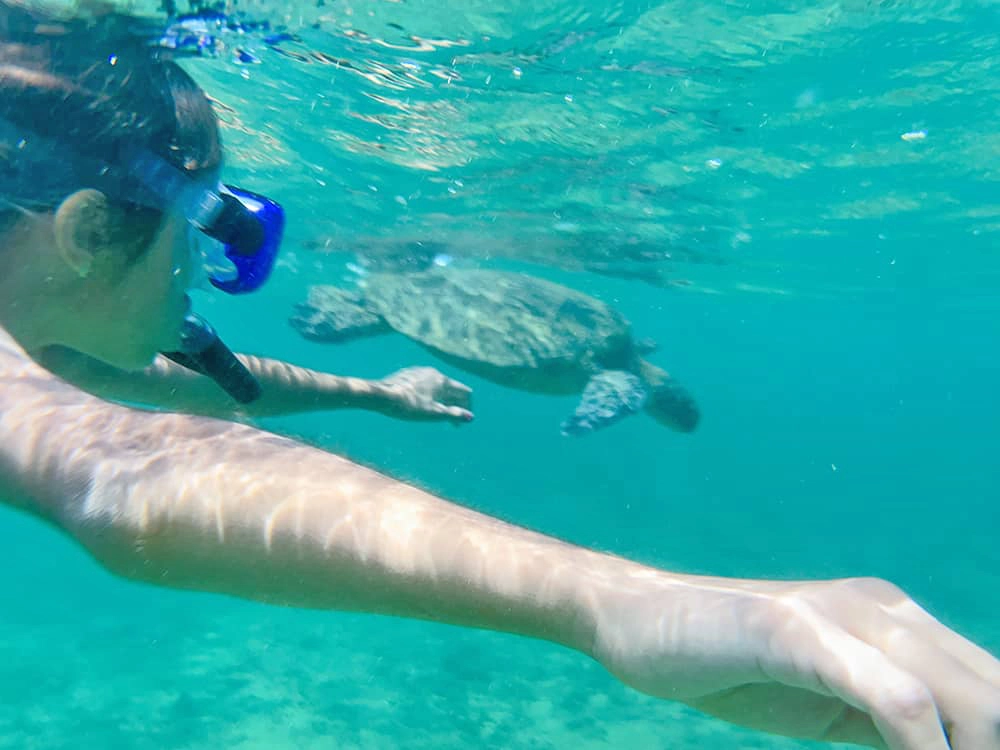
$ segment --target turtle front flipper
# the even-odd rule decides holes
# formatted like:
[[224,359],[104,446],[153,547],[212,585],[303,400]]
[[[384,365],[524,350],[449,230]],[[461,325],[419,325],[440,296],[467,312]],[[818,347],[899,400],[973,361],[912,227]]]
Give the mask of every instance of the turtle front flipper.
[[303,337],[315,341],[331,343],[337,343],[387,332],[391,329],[381,315],[365,306],[364,299],[360,294],[333,286],[318,285],[310,287],[306,301],[295,305],[293,314],[288,321]]
[[647,399],[647,391],[640,378],[630,372],[619,370],[607,370],[598,372],[591,377],[584,390],[579,404],[573,414],[561,424],[562,435],[580,435],[606,427],[640,410]]
[[660,368],[645,361],[640,361],[638,370],[646,385],[649,395],[645,403],[645,411],[658,422],[674,430],[687,433],[695,431],[700,419],[700,411],[695,400],[688,390]]

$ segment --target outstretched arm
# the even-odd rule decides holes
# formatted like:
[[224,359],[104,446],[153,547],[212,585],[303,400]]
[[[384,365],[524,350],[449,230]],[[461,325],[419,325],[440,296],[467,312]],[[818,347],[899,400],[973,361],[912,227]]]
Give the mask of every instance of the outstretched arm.
[[471,421],[469,388],[429,367],[407,368],[381,380],[339,376],[299,367],[282,361],[241,354],[237,356],[261,384],[262,396],[250,404],[237,403],[212,380],[160,356],[146,369],[134,372],[123,371],[68,348],[49,347],[37,354],[38,360],[49,370],[93,395],[112,400],[152,406],[168,410],[227,419],[244,419],[348,408],[371,410],[396,418],[414,420],[446,420],[458,423]]
[[507,631],[552,641],[591,655],[627,684],[651,694],[685,702],[710,714],[767,731],[812,739],[850,741],[901,750],[948,750],[947,730],[953,750],[997,750],[1000,709],[1000,662],[930,617],[899,590],[882,581],[778,582],[720,579],[678,575],[572,545],[487,517],[325,452],[242,425],[195,417],[130,410],[89,397],[28,364],[4,372],[0,364],[0,496],[54,523],[87,547],[109,569],[129,578],[182,588],[209,590],[291,606],[356,610]]

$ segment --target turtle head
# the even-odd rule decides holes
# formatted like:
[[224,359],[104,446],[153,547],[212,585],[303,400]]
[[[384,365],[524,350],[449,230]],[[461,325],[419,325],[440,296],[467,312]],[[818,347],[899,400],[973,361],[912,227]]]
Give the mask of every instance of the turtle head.
[[680,384],[664,370],[642,359],[638,365],[638,374],[647,386],[648,394],[645,404],[645,411],[658,422],[676,431],[690,433],[696,429],[700,420],[700,411],[695,400],[688,390]]
[[389,331],[389,326],[378,313],[366,305],[364,297],[358,292],[331,286],[318,285],[309,288],[307,301],[295,305],[294,312],[289,319],[290,324],[305,338],[313,341],[329,343],[340,343]]
[[697,427],[700,420],[700,412],[696,403],[690,393],[670,378],[664,383],[650,389],[645,407],[648,414],[658,422],[676,431],[687,433],[693,432]]

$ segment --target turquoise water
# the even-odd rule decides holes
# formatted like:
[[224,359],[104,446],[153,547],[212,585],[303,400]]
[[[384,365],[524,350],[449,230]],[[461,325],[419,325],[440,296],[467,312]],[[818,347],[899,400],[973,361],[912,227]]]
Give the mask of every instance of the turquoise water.
[[[281,199],[292,217],[285,259],[269,288],[251,298],[196,298],[232,347],[339,373],[376,377],[408,364],[433,364],[474,387],[477,420],[467,426],[398,423],[367,413],[331,413],[266,422],[487,512],[575,541],[678,570],[743,576],[816,577],[863,574],[889,577],[945,621],[994,652],[1000,651],[996,598],[1000,576],[995,468],[1000,418],[1000,301],[998,297],[1000,20],[990,2],[702,3],[602,3],[560,3],[350,4],[282,10],[304,41],[281,46],[306,61],[261,48],[262,65],[237,65],[227,56],[185,64],[220,103],[233,180]],[[800,744],[746,732],[628,691],[573,653],[512,637],[383,618],[283,610],[207,595],[164,591],[115,580],[70,543],[33,521],[4,511],[2,584],[8,593],[0,630],[8,665],[0,675],[0,748],[65,748],[679,748],[789,747]],[[561,438],[557,427],[575,400],[512,391],[447,367],[401,335],[326,347],[300,340],[285,320],[310,283],[339,281],[350,263],[407,256],[421,242],[466,263],[527,270],[602,297],[661,345],[652,359],[692,388],[704,418],[695,435],[674,435],[641,416],[579,440]],[[250,12],[279,19],[279,10],[257,2]]]

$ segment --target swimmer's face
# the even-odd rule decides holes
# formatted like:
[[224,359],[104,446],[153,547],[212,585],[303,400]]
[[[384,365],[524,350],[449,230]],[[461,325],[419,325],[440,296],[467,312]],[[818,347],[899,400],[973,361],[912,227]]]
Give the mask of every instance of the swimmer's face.
[[55,239],[61,258],[71,271],[65,293],[53,302],[63,305],[70,316],[64,319],[59,343],[120,368],[132,370],[146,367],[160,351],[177,350],[181,324],[187,308],[186,291],[192,278],[193,266],[188,221],[181,215],[117,205],[98,192],[86,189],[67,198],[56,212],[54,223]]

